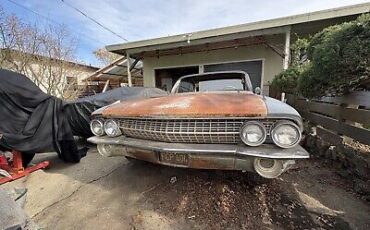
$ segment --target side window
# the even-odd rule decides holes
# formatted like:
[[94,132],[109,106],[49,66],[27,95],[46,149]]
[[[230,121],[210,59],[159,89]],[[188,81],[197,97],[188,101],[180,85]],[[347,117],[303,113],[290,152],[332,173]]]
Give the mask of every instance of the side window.
[[181,81],[181,82],[178,89],[178,93],[193,92],[194,92],[194,85],[192,83],[184,81]]

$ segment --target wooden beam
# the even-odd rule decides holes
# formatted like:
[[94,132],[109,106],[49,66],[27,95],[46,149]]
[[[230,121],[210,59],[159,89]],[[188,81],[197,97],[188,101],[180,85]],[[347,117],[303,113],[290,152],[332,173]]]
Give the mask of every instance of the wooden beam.
[[[213,36],[202,38],[194,39],[194,35],[191,39],[190,45],[201,45],[207,43],[215,43],[220,42],[237,39],[242,39],[263,36],[272,36],[278,34],[284,34],[286,31],[288,26],[278,26],[280,27],[261,29],[252,31],[248,31],[235,33],[226,34],[218,36]],[[182,41],[176,41],[173,43],[165,43],[161,44],[153,43],[142,47],[130,48],[126,51],[129,51],[132,57],[142,57],[142,52],[149,52],[157,50],[165,50],[188,46],[187,41],[184,37]],[[114,48],[116,53],[121,53],[119,54],[125,55],[126,49]]]
[[325,141],[330,143],[334,145],[339,145],[343,143],[343,137],[331,131],[320,126],[318,126],[317,125],[316,130],[317,135]]
[[131,87],[132,87],[131,71],[130,56],[130,54],[128,53],[126,53],[126,56],[127,70],[128,86]]
[[348,95],[343,96],[331,97],[323,97],[319,100],[326,102],[338,104],[345,104],[349,105],[354,104],[365,107],[370,108],[370,91],[360,91],[358,92],[354,92]]
[[[215,50],[230,48],[235,48],[235,39],[231,40],[221,42],[202,44],[203,45],[182,46],[180,50],[179,47],[172,49],[160,50],[152,51],[148,51],[139,55],[141,58],[145,56],[146,57],[156,57],[172,55],[177,55],[191,53],[201,52],[205,52]],[[254,45],[261,44],[265,43],[265,38],[261,36],[257,36],[259,37],[252,37],[248,38],[240,39],[236,42],[238,47]]]
[[283,68],[284,70],[288,69],[289,65],[290,57],[290,41],[291,29],[292,28],[288,27],[286,32],[285,35],[285,42],[284,53]]
[[323,115],[317,114],[302,110],[298,110],[299,113],[306,119],[318,125],[324,126],[323,127],[352,138],[360,142],[365,144],[370,145],[370,131],[366,129],[358,127],[353,126],[345,123],[343,123],[333,118],[330,118]]
[[130,67],[130,71],[131,71],[135,68],[136,64],[141,60],[139,59],[135,59],[135,60]]
[[278,50],[278,49],[274,47],[270,44],[266,42],[264,44],[277,54],[282,58],[284,58],[285,57],[283,53]]
[[123,77],[125,76],[121,74],[111,73],[104,73],[101,75],[107,75],[116,76]]

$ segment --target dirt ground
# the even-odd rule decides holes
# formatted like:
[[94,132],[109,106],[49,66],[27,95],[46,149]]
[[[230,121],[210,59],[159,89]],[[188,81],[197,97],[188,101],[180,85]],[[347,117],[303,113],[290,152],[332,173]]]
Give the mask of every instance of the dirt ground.
[[346,181],[335,174],[328,163],[319,159],[301,160],[295,168],[266,184],[257,184],[248,180],[246,174],[241,172],[183,169],[167,167],[145,163],[132,163],[121,157],[111,158],[101,158],[93,148],[79,164],[74,165],[61,163],[55,154],[39,154],[34,162],[47,159],[52,161],[52,167],[45,171],[39,171],[23,179],[3,185],[0,188],[27,187],[29,191],[25,210],[39,226],[45,229],[365,229],[370,229],[370,205],[351,190],[350,181]]

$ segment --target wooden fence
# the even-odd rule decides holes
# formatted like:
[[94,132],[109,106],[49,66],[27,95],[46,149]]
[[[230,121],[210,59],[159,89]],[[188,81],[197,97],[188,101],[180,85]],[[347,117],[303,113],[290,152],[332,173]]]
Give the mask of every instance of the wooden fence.
[[349,137],[364,144],[370,145],[370,91],[365,91],[361,92],[356,92],[346,96],[338,97],[324,97],[319,100],[309,100],[291,95],[286,95],[287,103],[296,108],[303,118],[317,125],[317,135],[329,143],[336,144],[342,143],[346,137]]

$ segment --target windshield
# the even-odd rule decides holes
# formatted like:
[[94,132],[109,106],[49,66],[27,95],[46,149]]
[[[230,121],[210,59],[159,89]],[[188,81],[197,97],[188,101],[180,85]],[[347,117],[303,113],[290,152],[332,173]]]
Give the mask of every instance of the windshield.
[[244,90],[244,85],[242,79],[224,79],[222,80],[214,80],[200,81],[196,83],[192,83],[187,81],[181,81],[180,85],[179,86],[178,93],[191,92],[198,92],[219,91],[239,91]]
[[174,88],[177,87],[174,93],[199,92],[225,91],[238,91],[251,90],[250,82],[246,82],[248,79],[248,75],[237,73],[220,73],[216,74],[212,73],[210,74],[203,74],[186,77],[180,79],[176,84]]

